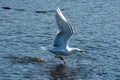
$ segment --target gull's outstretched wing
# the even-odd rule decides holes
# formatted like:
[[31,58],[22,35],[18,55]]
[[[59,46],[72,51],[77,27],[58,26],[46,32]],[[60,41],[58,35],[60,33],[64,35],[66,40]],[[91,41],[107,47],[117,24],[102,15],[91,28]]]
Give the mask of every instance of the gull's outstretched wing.
[[74,31],[72,26],[69,21],[65,18],[63,14],[59,8],[57,8],[56,11],[56,18],[57,24],[59,28],[60,31],[59,32],[56,37],[54,41],[54,47],[56,47],[65,48],[69,42],[70,39],[73,34],[73,30]]

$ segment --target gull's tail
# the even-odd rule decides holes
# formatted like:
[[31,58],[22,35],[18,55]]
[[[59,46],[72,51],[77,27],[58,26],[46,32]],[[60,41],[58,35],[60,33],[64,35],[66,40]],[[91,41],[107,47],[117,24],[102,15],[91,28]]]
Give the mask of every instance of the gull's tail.
[[46,51],[48,49],[46,47],[42,46],[40,46],[40,49]]

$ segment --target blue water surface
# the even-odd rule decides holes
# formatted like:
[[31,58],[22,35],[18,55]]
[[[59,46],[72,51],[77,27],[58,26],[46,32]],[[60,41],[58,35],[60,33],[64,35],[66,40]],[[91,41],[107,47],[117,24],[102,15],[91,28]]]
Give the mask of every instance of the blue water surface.
[[[120,8],[120,0],[0,0],[0,80],[120,80]],[[84,50],[83,54],[79,53],[64,57],[68,62],[66,66],[59,60],[54,58],[54,54],[51,53],[40,48],[42,46],[47,47],[52,45],[56,34],[58,30],[55,18],[55,10],[58,6],[61,8],[64,14],[69,20],[74,27],[75,33],[71,40],[70,45],[76,47],[78,47]]]

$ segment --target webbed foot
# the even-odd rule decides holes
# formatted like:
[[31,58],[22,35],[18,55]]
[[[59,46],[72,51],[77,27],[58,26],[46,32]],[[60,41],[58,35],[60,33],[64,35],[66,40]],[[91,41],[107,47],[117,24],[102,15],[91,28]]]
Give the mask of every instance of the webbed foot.
[[67,65],[67,62],[62,56],[58,55],[56,55],[55,58],[57,58],[63,61],[65,65],[66,63]]

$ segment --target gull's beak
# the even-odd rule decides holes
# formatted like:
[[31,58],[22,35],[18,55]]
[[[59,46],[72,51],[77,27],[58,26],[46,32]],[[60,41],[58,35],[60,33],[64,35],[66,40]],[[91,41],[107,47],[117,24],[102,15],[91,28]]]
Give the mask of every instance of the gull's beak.
[[85,51],[83,50],[78,51],[81,52],[81,53]]

